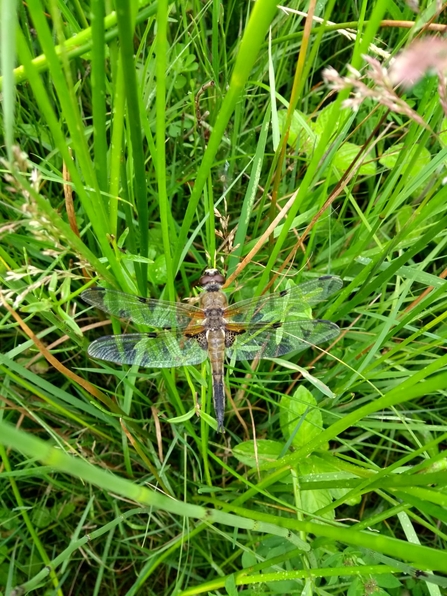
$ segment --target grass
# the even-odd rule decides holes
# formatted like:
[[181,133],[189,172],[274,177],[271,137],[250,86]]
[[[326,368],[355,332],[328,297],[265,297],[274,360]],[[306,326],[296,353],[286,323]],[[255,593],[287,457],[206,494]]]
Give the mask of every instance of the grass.
[[[264,0],[253,3],[118,3],[117,14],[97,0],[90,3],[29,0],[26,5],[1,2],[2,178],[0,185],[0,265],[2,305],[0,313],[0,520],[0,594],[194,594],[442,595],[447,589],[446,531],[446,401],[447,383],[445,266],[447,210],[443,168],[447,156],[445,100],[436,76],[428,75],[410,89],[394,92],[372,58],[385,65],[425,27],[433,36],[431,5],[422,4],[417,15],[401,2],[345,3],[310,4],[308,18]],[[180,369],[141,369],[90,360],[86,352],[89,342],[102,335],[130,331],[129,322],[107,319],[80,299],[81,292],[96,283],[134,294],[177,301],[197,294],[195,285],[206,265],[225,269],[232,302],[330,273],[342,277],[344,288],[312,314],[336,322],[343,330],[335,342],[275,361],[227,365],[226,435],[215,434],[208,364]]]

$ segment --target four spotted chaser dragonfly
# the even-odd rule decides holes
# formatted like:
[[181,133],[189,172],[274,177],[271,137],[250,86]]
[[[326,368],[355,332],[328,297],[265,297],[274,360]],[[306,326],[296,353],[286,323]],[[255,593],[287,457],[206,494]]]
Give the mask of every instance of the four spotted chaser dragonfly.
[[245,300],[230,305],[222,289],[226,279],[218,269],[206,269],[199,280],[202,291],[199,306],[139,297],[100,287],[90,288],[82,293],[82,298],[87,302],[112,315],[131,320],[140,325],[160,330],[102,337],[89,344],[88,353],[91,357],[120,364],[138,365],[144,367],[165,368],[199,364],[209,357],[213,381],[213,400],[219,431],[224,432],[225,395],[223,379],[225,354],[231,361],[276,357],[292,352],[298,352],[336,337],[340,331],[339,327],[330,321],[309,319],[310,307],[326,299],[342,287],[342,281],[339,277],[327,275],[306,282],[290,289]]

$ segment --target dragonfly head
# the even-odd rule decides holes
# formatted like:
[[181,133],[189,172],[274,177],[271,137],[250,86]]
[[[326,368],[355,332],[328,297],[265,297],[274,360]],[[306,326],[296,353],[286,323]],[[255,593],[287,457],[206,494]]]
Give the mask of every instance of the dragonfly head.
[[219,270],[211,268],[213,269],[205,269],[199,281],[199,285],[206,291],[216,291],[220,290],[222,286],[225,282],[225,277]]

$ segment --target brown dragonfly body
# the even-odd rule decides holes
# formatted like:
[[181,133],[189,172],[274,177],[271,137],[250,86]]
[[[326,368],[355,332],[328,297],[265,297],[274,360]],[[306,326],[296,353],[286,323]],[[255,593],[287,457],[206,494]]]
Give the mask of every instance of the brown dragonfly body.
[[224,377],[224,364],[226,355],[232,360],[252,360],[260,358],[274,358],[290,352],[298,352],[337,336],[340,330],[337,325],[329,321],[309,319],[309,308],[327,298],[342,287],[341,278],[328,275],[317,278],[278,293],[260,296],[228,305],[228,300],[222,289],[226,278],[216,269],[206,269],[199,281],[203,291],[200,297],[200,306],[139,297],[102,288],[91,288],[81,295],[87,302],[111,314],[132,320],[138,324],[160,328],[157,332],[151,332],[102,337],[91,343],[87,352],[93,357],[121,364],[137,364],[144,367],[161,368],[199,364],[209,357],[213,379],[213,399],[219,431],[223,431],[225,404]]
[[228,304],[227,296],[220,290],[226,279],[216,270],[206,270],[199,283],[205,291],[201,294],[200,305],[203,310],[205,317],[203,321],[204,333],[204,349],[207,349],[212,371],[213,387],[213,402],[218,424],[219,430],[223,430],[223,424],[225,408],[224,371],[225,348],[228,347],[228,332],[226,328],[227,322],[223,316]]

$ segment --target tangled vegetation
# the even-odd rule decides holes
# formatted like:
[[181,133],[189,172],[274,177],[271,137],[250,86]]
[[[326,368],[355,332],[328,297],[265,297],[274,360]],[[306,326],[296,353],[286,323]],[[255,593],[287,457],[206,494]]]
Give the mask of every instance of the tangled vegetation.
[[[299,2],[279,7],[272,0],[213,2],[27,0],[1,3],[2,123],[0,202],[0,458],[0,594],[136,595],[263,594],[434,596],[447,593],[446,518],[447,306],[444,257],[447,223],[445,168],[447,153],[446,47],[440,2],[309,2],[307,14]],[[224,435],[215,432],[209,364],[176,368],[143,368],[90,359],[87,345],[102,335],[141,331],[141,325],[107,315],[83,302],[80,294],[94,285],[171,302],[197,297],[200,274],[209,266],[225,271],[230,302],[288,288],[330,273],[343,279],[343,287],[304,316],[336,322],[342,332],[328,343],[273,360],[228,361],[225,374],[227,403]]]

